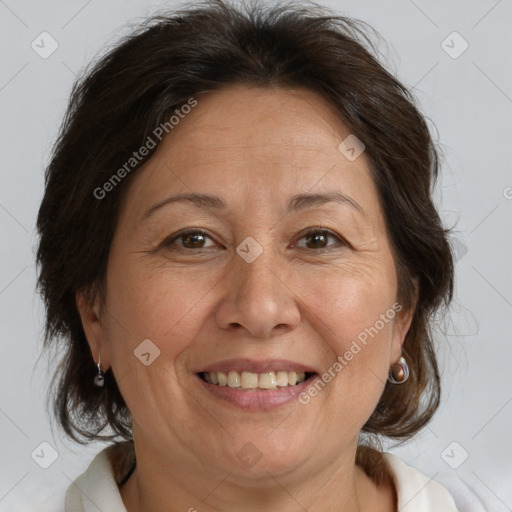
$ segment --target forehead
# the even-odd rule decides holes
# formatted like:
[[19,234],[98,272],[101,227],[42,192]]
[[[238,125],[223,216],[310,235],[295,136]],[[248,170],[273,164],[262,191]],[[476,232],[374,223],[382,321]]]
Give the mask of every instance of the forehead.
[[157,201],[170,192],[188,193],[192,192],[231,195],[232,201],[246,202],[248,197],[254,202],[276,201],[281,196],[286,197],[305,192],[319,192],[336,189],[354,198],[359,203],[365,203],[365,210],[374,210],[374,214],[378,213],[377,197],[369,167],[364,154],[352,161],[339,150],[340,143],[350,135],[350,131],[327,101],[315,93],[305,89],[288,90],[272,87],[267,88],[234,85],[196,97],[197,106],[181,119],[164,139],[155,153],[134,178],[129,195],[139,205]]
[[185,152],[190,150],[199,151],[203,158],[209,154],[212,158],[227,152],[242,159],[246,154],[257,161],[267,159],[277,162],[293,157],[296,163],[309,152],[312,158],[320,158],[329,154],[339,156],[338,145],[350,132],[323,98],[306,89],[288,90],[274,87],[262,88],[233,85],[198,98],[198,105],[164,142],[162,149],[166,147],[180,148]]

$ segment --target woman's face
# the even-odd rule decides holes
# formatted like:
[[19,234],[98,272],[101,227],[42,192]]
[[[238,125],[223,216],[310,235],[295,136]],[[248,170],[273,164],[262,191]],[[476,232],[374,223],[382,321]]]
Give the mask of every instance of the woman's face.
[[[350,151],[352,139],[339,146],[351,134],[322,98],[309,91],[233,86],[195,98],[198,104],[175,126],[148,163],[136,174],[124,198],[109,258],[105,303],[102,313],[96,305],[88,311],[79,300],[86,333],[96,361],[99,349],[103,368],[111,367],[133,418],[135,440],[156,458],[172,456],[182,464],[199,464],[205,472],[231,471],[243,478],[315,470],[354,450],[360,429],[374,410],[383,390],[390,365],[397,360],[411,319],[395,303],[397,291],[396,273],[383,214],[364,154]],[[208,370],[230,372],[227,386],[205,382],[200,373]],[[305,371],[317,374],[298,386],[290,386],[283,372]],[[268,387],[277,389],[235,389],[239,372],[242,385]],[[170,200],[184,194],[191,199]]]

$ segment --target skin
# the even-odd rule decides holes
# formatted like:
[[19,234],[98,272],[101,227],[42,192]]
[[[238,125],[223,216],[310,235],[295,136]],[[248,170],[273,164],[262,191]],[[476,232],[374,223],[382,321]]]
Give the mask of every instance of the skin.
[[[93,357],[101,355],[102,369],[111,368],[132,415],[137,468],[120,491],[128,512],[179,511],[189,510],[208,511],[394,511],[396,506],[393,487],[377,487],[354,462],[359,432],[374,410],[383,391],[390,366],[397,361],[413,314],[404,310],[389,322],[307,406],[295,401],[270,411],[245,411],[209,395],[197,382],[195,373],[208,364],[229,358],[286,359],[306,364],[322,374],[347,350],[360,332],[374,324],[395,303],[397,291],[396,272],[385,221],[364,153],[351,162],[337,148],[350,132],[323,98],[310,91],[235,86],[198,96],[198,105],[177,125],[131,182],[122,204],[108,265],[105,297],[88,303],[81,292],[76,298]],[[330,202],[287,214],[287,201],[296,194],[334,191],[347,195],[361,207],[363,214],[348,203]],[[216,195],[228,205],[224,211],[198,207],[188,202],[174,202],[143,216],[152,206],[174,194],[192,192]],[[147,367],[132,353],[143,339],[151,339],[161,354]],[[264,251],[250,264],[237,254],[236,247],[250,235]],[[208,236],[191,241],[184,237],[165,247],[163,240],[189,227],[205,230]],[[249,468],[237,454],[248,442],[255,446],[262,458]],[[304,229],[319,225],[333,234],[319,240],[303,234]]]

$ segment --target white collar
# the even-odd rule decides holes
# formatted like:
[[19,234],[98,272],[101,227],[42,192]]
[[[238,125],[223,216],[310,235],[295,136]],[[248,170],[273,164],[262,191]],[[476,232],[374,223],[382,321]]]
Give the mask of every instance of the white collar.
[[393,480],[397,491],[399,512],[429,512],[433,511],[452,512],[458,512],[453,498],[446,488],[439,483],[423,474],[414,468],[408,465],[395,455],[386,452],[383,455],[390,469]]

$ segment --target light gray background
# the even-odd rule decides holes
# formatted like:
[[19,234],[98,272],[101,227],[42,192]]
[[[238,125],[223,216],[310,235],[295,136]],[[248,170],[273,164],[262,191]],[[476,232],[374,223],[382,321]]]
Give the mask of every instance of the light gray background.
[[[508,0],[455,1],[427,0],[322,2],[337,11],[370,22],[389,43],[387,66],[407,85],[413,88],[423,111],[436,125],[444,152],[443,175],[435,194],[446,225],[457,223],[455,243],[458,250],[456,299],[449,315],[443,322],[439,339],[444,388],[443,405],[434,420],[416,440],[400,448],[389,448],[429,476],[445,481],[456,474],[495,503],[494,510],[512,510],[512,453],[511,430],[512,408],[511,364],[512,268],[511,222],[512,198],[511,150],[512,76],[511,57],[512,39],[512,2]],[[34,225],[43,187],[43,172],[77,72],[126,31],[126,25],[175,2],[127,1],[0,1],[0,30],[2,61],[0,80],[1,154],[0,222],[1,230],[0,302],[2,356],[0,416],[0,509],[8,512],[63,510],[63,496],[71,480],[84,470],[102,445],[83,448],[63,439],[59,431],[52,432],[42,403],[48,383],[45,357],[40,359],[43,307],[35,292]],[[52,55],[44,60],[30,46],[43,30],[49,32],[59,45]],[[441,43],[455,30],[470,44],[467,50],[455,59],[446,53]],[[452,35],[444,44],[453,55],[463,49],[464,40]],[[38,446],[47,441],[59,455],[47,470],[40,467],[30,454],[40,463],[51,462],[51,449]]]

